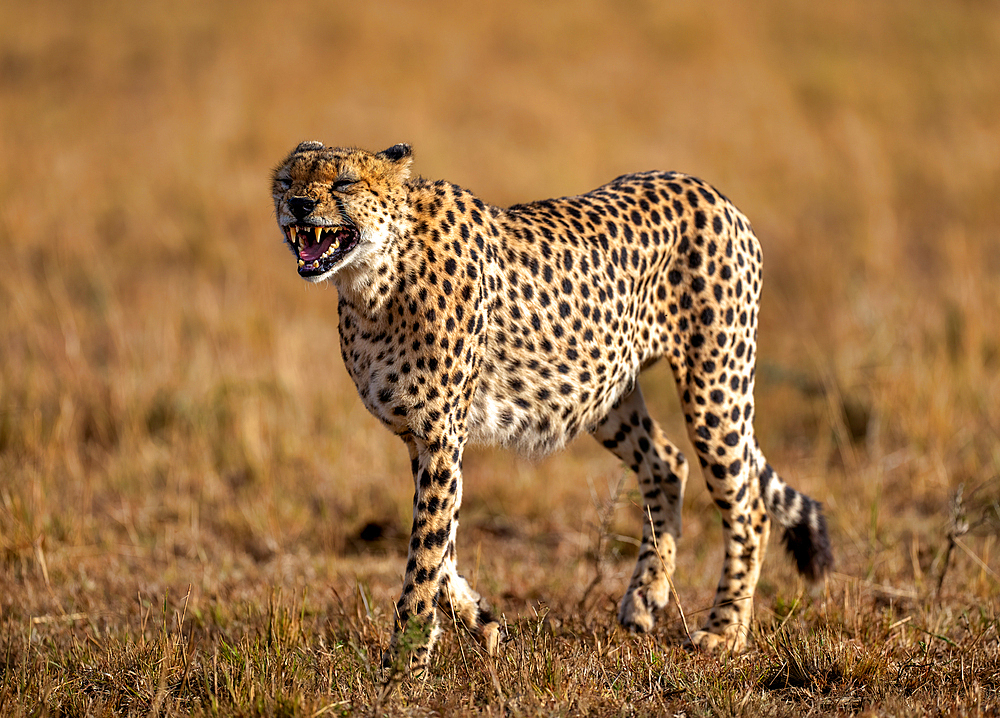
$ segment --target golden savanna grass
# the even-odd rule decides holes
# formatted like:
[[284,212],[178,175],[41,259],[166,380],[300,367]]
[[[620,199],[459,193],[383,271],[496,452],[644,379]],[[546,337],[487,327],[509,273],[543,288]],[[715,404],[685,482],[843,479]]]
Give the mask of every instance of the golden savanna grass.
[[[0,714],[7,715],[803,715],[808,714],[997,715],[1000,698],[1000,82],[1000,11],[991,2],[637,2],[468,3],[60,2],[0,4]],[[449,629],[425,681],[385,676],[378,667],[403,569],[412,489],[404,447],[366,413],[342,367],[335,324],[336,292],[302,283],[273,223],[267,171],[304,138],[377,150],[403,140],[414,144],[417,172],[456,181],[497,205],[586,191],[624,172],[655,168],[689,171],[717,185],[750,216],[765,248],[765,294],[760,331],[756,429],[772,464],[827,508],[838,566],[825,586],[804,586],[774,540],[758,593],[754,648],[744,656],[715,658],[683,651],[683,628],[673,604],[652,636],[630,636],[615,628],[614,609],[631,571],[641,518],[632,478],[595,442],[583,438],[563,454],[533,464],[493,450],[469,449],[459,554],[466,573],[507,620],[504,655],[490,660],[462,633]],[[697,475],[691,478],[676,584],[690,625],[709,607],[720,561],[719,520]],[[650,405],[674,437],[684,437],[668,370],[657,366],[643,382]]]

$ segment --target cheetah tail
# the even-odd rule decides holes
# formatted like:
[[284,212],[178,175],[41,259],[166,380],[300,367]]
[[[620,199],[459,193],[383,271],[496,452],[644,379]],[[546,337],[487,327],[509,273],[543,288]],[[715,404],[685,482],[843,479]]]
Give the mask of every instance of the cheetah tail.
[[774,520],[784,528],[782,541],[786,549],[795,560],[799,573],[811,580],[822,578],[833,566],[833,558],[825,519],[820,503],[788,486],[761,456],[760,465],[764,467],[759,474],[761,492],[768,512]]

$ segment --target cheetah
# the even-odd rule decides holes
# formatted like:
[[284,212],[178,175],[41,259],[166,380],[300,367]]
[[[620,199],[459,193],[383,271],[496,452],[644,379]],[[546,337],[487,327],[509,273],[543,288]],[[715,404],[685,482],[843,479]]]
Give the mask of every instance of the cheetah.
[[833,562],[822,505],[787,485],[767,463],[755,439],[753,394],[762,258],[760,246],[747,218],[716,189],[690,175],[656,171],[624,175],[586,194],[498,208],[451,183],[410,177],[411,147],[401,143],[377,153],[308,141],[299,144],[271,174],[277,222],[297,261],[299,276],[311,282],[331,281],[337,288],[342,359],[367,409],[407,445],[414,481],[413,520],[404,580],[386,660],[424,668],[440,632],[437,608],[455,617],[493,654],[499,650],[500,629],[488,605],[457,570],[455,541],[462,495],[462,457],[468,442],[506,446],[535,457],[555,451],[581,432],[588,432],[636,474],[646,517],[637,563],[617,614],[621,625],[635,632],[650,631],[656,611],[666,605],[681,527],[681,506],[690,463],[649,415],[637,380],[640,370],[665,357],[675,378],[689,435],[713,500],[722,516],[725,564],[705,626],[689,635],[693,648],[739,652],[746,646],[755,591],[769,535],[769,516],[784,529],[783,539],[801,574],[813,580],[824,576]]

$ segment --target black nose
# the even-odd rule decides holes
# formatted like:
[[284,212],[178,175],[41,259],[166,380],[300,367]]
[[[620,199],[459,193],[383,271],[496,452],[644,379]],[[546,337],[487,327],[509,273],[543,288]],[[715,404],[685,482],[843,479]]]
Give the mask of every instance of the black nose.
[[307,197],[296,196],[289,199],[288,202],[289,208],[293,214],[297,219],[301,220],[311,213],[316,205],[316,201]]

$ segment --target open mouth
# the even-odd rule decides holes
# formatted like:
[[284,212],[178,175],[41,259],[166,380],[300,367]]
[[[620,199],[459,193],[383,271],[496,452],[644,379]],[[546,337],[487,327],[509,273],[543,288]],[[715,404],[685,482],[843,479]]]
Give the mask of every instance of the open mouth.
[[357,246],[359,238],[358,230],[347,225],[331,226],[312,226],[290,225],[284,229],[287,241],[298,257],[298,273],[303,277],[312,277],[325,273],[337,266],[351,250]]

